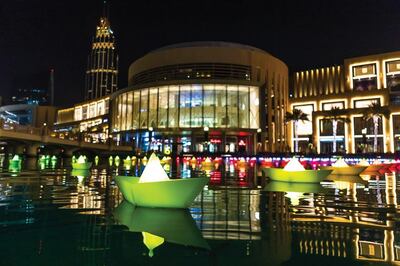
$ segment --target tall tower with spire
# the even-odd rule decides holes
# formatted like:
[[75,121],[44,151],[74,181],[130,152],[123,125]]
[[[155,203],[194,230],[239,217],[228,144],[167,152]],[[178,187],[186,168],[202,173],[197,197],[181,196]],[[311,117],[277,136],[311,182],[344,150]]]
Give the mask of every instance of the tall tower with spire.
[[88,61],[86,77],[85,100],[90,100],[110,94],[117,90],[118,82],[118,57],[116,50],[115,37],[111,29],[110,24],[106,10],[106,4],[104,1],[104,12],[96,29],[96,33],[93,39],[92,44],[91,51],[88,57]]

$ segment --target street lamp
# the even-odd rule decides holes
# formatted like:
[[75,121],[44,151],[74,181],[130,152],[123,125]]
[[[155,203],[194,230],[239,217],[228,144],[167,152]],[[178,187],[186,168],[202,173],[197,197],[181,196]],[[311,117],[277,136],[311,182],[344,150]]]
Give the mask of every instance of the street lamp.
[[210,127],[206,126],[203,128],[204,132],[204,147],[205,151],[208,151],[208,144],[209,132],[209,128]]
[[149,151],[151,149],[152,137],[153,127],[150,127],[148,128],[149,132]]
[[260,128],[258,128],[257,131],[257,150],[255,151],[259,152],[257,151],[262,151],[262,147],[261,136],[262,129]]
[[363,128],[361,131],[362,135],[363,151],[363,153],[365,152],[367,144],[367,140],[366,136],[367,132],[367,128]]

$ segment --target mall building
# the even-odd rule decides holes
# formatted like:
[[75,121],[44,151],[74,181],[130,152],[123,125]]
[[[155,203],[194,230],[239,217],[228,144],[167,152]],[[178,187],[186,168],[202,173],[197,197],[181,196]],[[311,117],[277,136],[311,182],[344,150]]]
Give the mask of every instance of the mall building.
[[253,154],[257,151],[283,151],[288,147],[286,134],[287,130],[284,120],[288,102],[288,68],[284,62],[264,51],[254,47],[234,43],[218,42],[192,42],[167,46],[151,52],[131,64],[128,76],[128,87],[111,94],[110,133],[116,143],[132,144],[134,148],[146,151],[150,149],[162,151],[173,148],[174,144],[178,152],[190,153],[195,152],[233,153],[238,152]]
[[[300,151],[306,152],[310,148],[310,144],[315,147],[318,153],[330,154],[333,150],[333,143],[335,138],[337,145],[337,152],[355,153],[368,152],[373,152],[373,144],[375,136],[373,121],[362,119],[372,102],[388,109],[391,114],[387,117],[380,115],[378,120],[377,143],[377,152],[396,152],[400,150],[400,52],[392,52],[390,53],[378,54],[346,59],[343,65],[337,65],[323,68],[306,70],[294,73],[291,80],[292,86],[289,102],[289,110],[298,109],[309,115],[310,122],[300,122],[297,131]],[[337,132],[334,138],[331,116],[333,107],[341,108],[341,116],[349,121],[337,123]],[[296,135],[291,122],[289,129],[290,145],[293,149]]]
[[74,140],[81,140],[94,143],[106,143],[109,135],[109,105],[110,99],[109,95],[104,97],[75,104],[73,107],[57,110],[57,121],[54,125],[54,132],[59,138]]

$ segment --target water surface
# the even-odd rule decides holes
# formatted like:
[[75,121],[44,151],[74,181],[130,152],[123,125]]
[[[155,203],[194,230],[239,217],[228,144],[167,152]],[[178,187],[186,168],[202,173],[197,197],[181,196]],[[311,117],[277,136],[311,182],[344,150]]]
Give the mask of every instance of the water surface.
[[320,185],[295,185],[268,182],[261,177],[260,166],[258,162],[241,165],[234,161],[224,160],[206,170],[199,162],[193,163],[181,160],[175,165],[169,165],[170,175],[186,178],[199,175],[210,175],[210,183],[197,198],[189,210],[167,210],[136,208],[123,201],[113,178],[117,174],[128,175],[132,173],[139,174],[143,167],[136,167],[128,171],[121,164],[118,170],[105,164],[91,170],[88,174],[72,172],[68,162],[58,161],[53,165],[40,166],[33,160],[26,160],[21,171],[12,172],[5,166],[0,174],[0,265],[383,265],[400,264],[400,238],[397,191],[399,186],[397,173],[384,173],[377,176],[361,177],[348,177],[339,182],[327,182]]

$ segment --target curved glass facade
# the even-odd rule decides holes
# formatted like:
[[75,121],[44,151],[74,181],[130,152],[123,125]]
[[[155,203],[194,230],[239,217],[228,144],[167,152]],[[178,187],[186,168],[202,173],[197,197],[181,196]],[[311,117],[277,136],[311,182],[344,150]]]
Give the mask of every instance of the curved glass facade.
[[201,128],[207,126],[211,128],[254,129],[259,128],[259,88],[255,86],[234,85],[220,84],[190,84],[186,85],[172,85],[138,89],[122,93],[116,97],[113,103],[112,122],[113,132],[142,129],[146,130],[152,127],[153,129],[176,128]]

